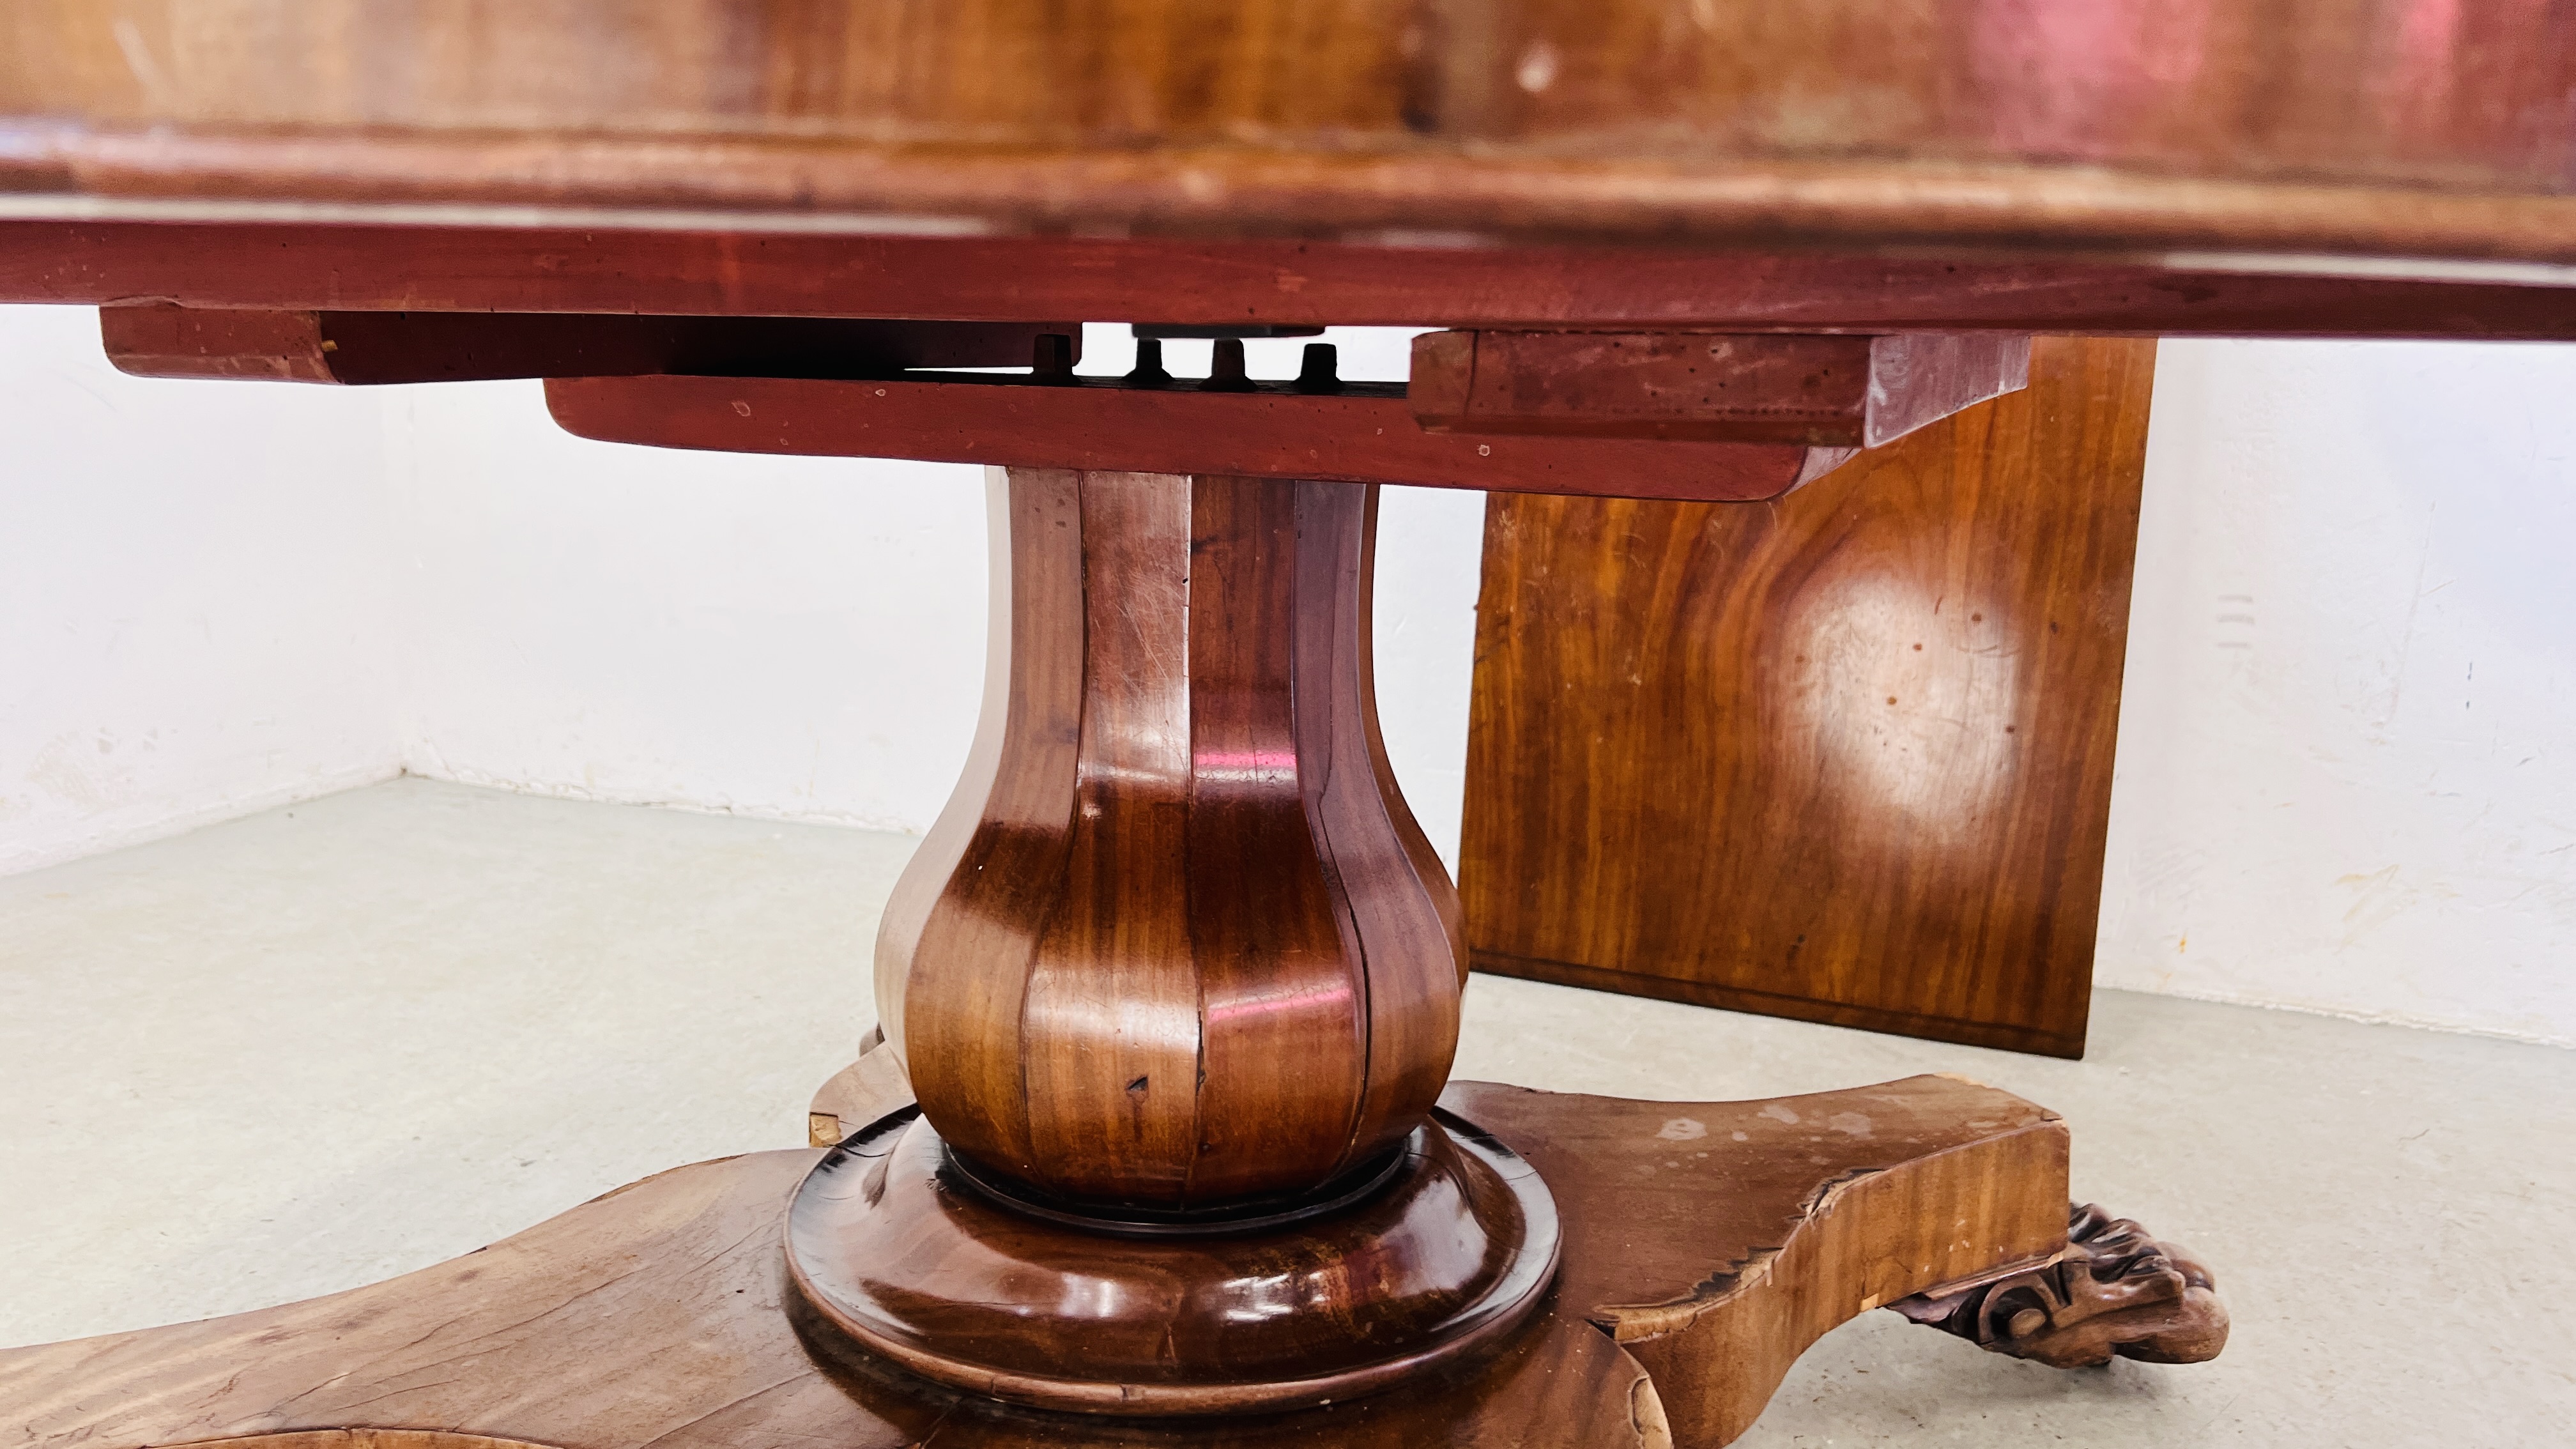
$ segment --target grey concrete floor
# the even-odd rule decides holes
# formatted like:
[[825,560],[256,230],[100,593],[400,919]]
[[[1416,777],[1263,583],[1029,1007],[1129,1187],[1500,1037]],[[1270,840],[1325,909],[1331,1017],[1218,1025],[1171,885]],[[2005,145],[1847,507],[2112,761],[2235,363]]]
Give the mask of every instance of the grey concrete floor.
[[[872,1024],[866,967],[878,906],[913,843],[906,837],[539,799],[403,779],[0,883],[0,1345],[43,1341],[260,1307],[365,1283],[471,1250],[624,1182],[680,1162],[802,1142],[804,1102]],[[2235,1341],[2216,1364],[2056,1372],[1997,1358],[1877,1312],[1829,1335],[1800,1364],[1744,1445],[2543,1445],[2576,1435],[2576,1052],[2113,992],[2097,994],[2090,1058],[2067,1063],[1480,977],[1470,989],[1459,1074],[1558,1089],[1689,1100],[1773,1096],[1937,1070],[1967,1073],[2060,1109],[2076,1131],[2075,1191],[2198,1249],[2215,1267],[2235,1318]]]

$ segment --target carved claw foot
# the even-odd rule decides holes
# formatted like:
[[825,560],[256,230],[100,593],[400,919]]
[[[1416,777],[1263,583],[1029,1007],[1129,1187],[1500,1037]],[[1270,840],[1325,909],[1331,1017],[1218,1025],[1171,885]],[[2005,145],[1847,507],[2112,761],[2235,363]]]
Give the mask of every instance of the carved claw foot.
[[2043,1266],[1947,1291],[1935,1290],[1888,1305],[1911,1320],[1970,1340],[1989,1350],[2063,1368],[2103,1365],[2115,1355],[2148,1362],[2189,1363],[2216,1358],[2227,1342],[2230,1321],[2208,1268],[2178,1245],[2156,1240],[2133,1220],[2112,1218],[2096,1204],[2071,1205],[2067,1252]]

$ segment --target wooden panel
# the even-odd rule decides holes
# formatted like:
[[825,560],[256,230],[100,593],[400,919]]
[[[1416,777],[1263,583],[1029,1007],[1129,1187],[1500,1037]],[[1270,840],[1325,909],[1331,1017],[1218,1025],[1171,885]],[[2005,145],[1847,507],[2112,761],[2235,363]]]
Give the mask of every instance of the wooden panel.
[[2045,337],[2035,344],[2031,385],[1866,454],[1790,498],[1763,507],[1496,495],[1489,504],[1460,877],[1475,965],[1489,971],[1971,1043],[2078,1056],[2084,1040],[2154,343]]
[[2307,276],[2197,264],[2181,270],[2131,263],[1630,248],[1464,248],[1287,241],[779,234],[740,230],[10,220],[0,206],[0,301],[102,305],[161,300],[192,307],[410,311],[631,312],[717,316],[901,317],[1012,322],[1051,317],[1171,324],[1698,328],[1735,331],[1962,330],[2164,335],[2422,337],[2576,341],[2576,286],[2371,275]]
[[1149,0],[1111,5],[1020,0],[555,0],[545,4],[403,4],[382,0],[15,0],[0,19],[0,189],[192,203],[231,198],[824,210],[1008,227],[1078,224],[1234,232],[1384,228],[1656,241],[1763,236],[2095,246],[2186,246],[2410,256],[2576,257],[2575,19],[2564,5],[2502,0],[2423,6],[2372,0],[1912,0]]
[[1427,434],[1416,425],[1399,385],[1354,383],[1338,394],[1303,394],[1277,383],[1242,391],[1126,388],[1103,378],[1050,386],[1015,377],[951,375],[954,381],[648,377],[551,379],[547,402],[558,425],[593,440],[720,451],[907,458],[1021,467],[1233,475],[1522,491],[1608,492],[1642,497],[1754,499],[1774,497],[1840,464],[1847,450],[1778,445]]
[[2003,333],[1805,334],[1519,332],[1477,330],[1423,333],[1414,339],[1408,401],[1425,430],[1473,434],[1779,443],[1829,447],[1875,447],[1974,403],[2026,385],[2029,338]]

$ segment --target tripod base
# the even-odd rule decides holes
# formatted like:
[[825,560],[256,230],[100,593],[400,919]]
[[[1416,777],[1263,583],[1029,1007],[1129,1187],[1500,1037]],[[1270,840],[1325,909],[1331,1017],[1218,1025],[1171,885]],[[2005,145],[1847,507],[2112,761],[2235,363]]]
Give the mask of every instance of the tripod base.
[[[828,1443],[846,1449],[1155,1446],[1159,1449],[1693,1448],[1724,1444],[1749,1426],[1798,1354],[1837,1323],[1928,1290],[1953,1291],[2048,1267],[2067,1252],[2066,1129],[2053,1115],[2008,1094],[1947,1077],[1919,1077],[1850,1091],[1734,1103],[1638,1102],[1457,1082],[1442,1103],[1516,1151],[1550,1185],[1562,1226],[1558,1278],[1515,1330],[1381,1392],[1298,1411],[1185,1421],[1046,1412],[956,1390],[853,1346],[831,1347],[784,1270],[789,1205],[824,1154],[811,1150],[761,1153],[672,1170],[596,1200],[480,1252],[369,1288],[223,1319],[0,1352],[0,1416],[22,1445],[130,1449],[234,1438],[232,1449],[491,1449],[494,1438],[568,1449],[734,1449],[746,1444]],[[870,1122],[902,1107],[899,1074],[854,1074],[828,1108]]]

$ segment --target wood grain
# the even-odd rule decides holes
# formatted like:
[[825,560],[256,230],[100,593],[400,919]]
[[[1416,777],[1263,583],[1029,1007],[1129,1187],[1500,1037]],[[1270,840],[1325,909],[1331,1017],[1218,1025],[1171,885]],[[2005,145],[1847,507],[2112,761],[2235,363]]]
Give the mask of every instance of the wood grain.
[[[1184,1429],[1019,1411],[967,1399],[879,1363],[849,1362],[808,1344],[788,1311],[781,1261],[786,1199],[820,1153],[794,1150],[718,1160],[653,1176],[471,1255],[368,1288],[224,1319],[0,1352],[0,1423],[16,1445],[126,1449],[217,1441],[236,1449],[507,1449],[484,1440],[572,1449],[737,1449],[746,1444],[830,1444],[843,1449],[1000,1449],[1004,1446],[1153,1446],[1157,1449],[1412,1449],[1451,1436],[1538,1449],[1661,1449],[1631,1425],[1644,1373],[1628,1355],[1580,1321],[1542,1320],[1485,1363],[1481,1375],[1296,1416],[1192,1424]],[[342,1429],[433,1431],[375,1442],[298,1441],[287,1436]]]
[[159,300],[193,307],[937,318],[1009,322],[1058,317],[1184,325],[1618,326],[1766,331],[1983,329],[2108,334],[2576,339],[2576,287],[2470,276],[2428,281],[2385,266],[2357,275],[2297,275],[2292,262],[2202,258],[2184,264],[1985,253],[1936,257],[1665,247],[1488,247],[1312,241],[760,233],[747,219],[699,218],[693,229],[408,223],[20,221],[0,213],[0,301],[97,305]]
[[1067,7],[1034,0],[563,0],[543,6],[406,6],[331,0],[21,0],[0,35],[0,176],[12,191],[197,203],[231,197],[843,212],[999,226],[1256,232],[1379,228],[1663,242],[1763,236],[2058,246],[2235,248],[2420,257],[2576,257],[2575,37],[2561,11],[2491,0],[2432,13],[2358,0],[2212,0],[2190,7],[1781,0],[1693,6],[1670,0],[1254,0]]
[[1772,335],[1693,332],[1518,332],[1477,330],[1424,333],[1414,338],[1407,401],[1425,430],[1502,435],[1797,444],[1838,448],[1874,447],[2027,381],[2029,338],[2007,334]]
[[938,1420],[940,1406],[887,1395],[861,1400],[818,1377],[786,1318],[779,1242],[785,1200],[819,1153],[782,1150],[684,1167],[633,1184],[475,1253],[381,1284],[256,1313],[0,1353],[0,1400],[10,1438],[29,1445],[85,1440],[131,1446],[352,1426],[435,1428],[579,1449],[621,1445],[731,1445],[772,1435],[826,1434],[856,1449],[917,1444]]
[[1514,1144],[1556,1189],[1568,1241],[1558,1300],[1618,1342],[1648,1370],[1677,1445],[1724,1445],[1749,1427],[1798,1356],[1831,1327],[1934,1286],[2052,1257],[2065,1246],[2068,1133],[2053,1113],[1960,1077],[1919,1076],[1869,1087],[1736,1104],[1652,1102],[1546,1093],[1486,1083],[1455,1084],[1442,1103]]
[[1437,1096],[1454,1049],[1462,959],[1448,879],[1389,789],[1369,710],[1367,564],[1374,491],[1351,484],[1018,469],[994,495],[997,595],[984,725],[965,780],[899,884],[879,937],[878,999],[930,1119],[955,1150],[1047,1197],[1119,1207],[1202,1208],[1314,1191],[1405,1139]]
[[974,1395],[1042,1409],[1133,1418],[1240,1416],[1337,1404],[1465,1364],[1504,1343],[1541,1303],[1557,1266],[1561,1226],[1550,1192],[1526,1162],[1462,1120],[1436,1112],[1400,1152],[1336,1202],[1230,1222],[1222,1232],[1068,1222],[996,1193],[964,1170],[917,1114],[904,1113],[853,1136],[823,1158],[787,1210],[790,1275],[804,1308],[864,1353]]
[[1496,496],[1489,506],[1460,875],[1474,962],[1487,971],[2070,1057],[2083,1046],[2153,354],[2152,343],[2041,338],[2029,387],[1929,427],[1768,508]]
[[0,1352],[0,1433],[30,1449],[132,1449],[230,1440],[230,1449],[508,1449],[493,1440],[576,1449],[710,1449],[747,1444],[831,1443],[845,1449],[1035,1449],[1038,1445],[1202,1449],[1371,1449],[1711,1449],[1750,1424],[1786,1366],[1825,1327],[1904,1295],[2048,1258],[2064,1245],[2065,1128],[2051,1115],[2008,1095],[1951,1078],[1921,1077],[1850,1091],[1745,1103],[1632,1102],[1453,1083],[1444,1105],[1489,1127],[1557,1185],[1566,1241],[1559,1285],[1538,1319],[1468,1373],[1431,1375],[1403,1389],[1296,1415],[1167,1425],[1042,1414],[976,1402],[800,1339],[782,1294],[784,1204],[820,1152],[771,1152],[701,1164],[646,1179],[452,1263],[344,1294],[204,1322]]
[[994,378],[949,382],[899,379],[859,382],[790,378],[559,378],[546,384],[547,405],[559,426],[598,441],[735,452],[922,459],[1015,467],[1176,473],[1673,498],[1763,499],[1783,493],[1839,465],[1846,451],[1797,445],[1440,434],[1422,431],[1396,386],[1355,384],[1338,395],[1304,395],[1285,383],[1243,391],[1147,390],[1101,385],[1047,386]]
[[901,1109],[915,1104],[916,1098],[898,1052],[886,1049],[882,1029],[871,1029],[858,1059],[827,1080],[811,1100],[808,1113],[808,1144],[814,1147],[827,1147]]

